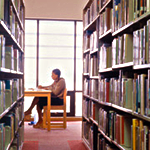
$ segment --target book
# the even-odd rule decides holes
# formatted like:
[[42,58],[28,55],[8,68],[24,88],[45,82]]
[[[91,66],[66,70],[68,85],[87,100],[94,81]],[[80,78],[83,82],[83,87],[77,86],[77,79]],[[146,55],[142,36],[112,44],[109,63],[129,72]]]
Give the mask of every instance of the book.
[[132,147],[133,145],[132,149],[135,150],[137,150],[137,142],[136,138],[138,137],[136,130],[136,129],[139,125],[139,120],[137,119],[132,119],[132,139],[133,137],[132,142]]
[[[13,139],[15,135],[15,125],[14,114],[8,114],[4,116],[0,121],[2,123],[4,123],[4,126],[9,126],[11,128],[11,132],[10,137],[11,135],[11,139]],[[6,136],[6,138],[7,138],[7,137]]]
[[5,89],[5,109],[6,109],[11,106],[12,102],[12,81],[10,80],[5,80],[5,86],[6,84]]
[[0,35],[0,69],[1,67],[5,68],[5,39],[4,35]]
[[147,100],[146,105],[147,103],[146,108],[146,115],[150,117],[150,70],[148,70],[148,76],[147,89]]
[[4,20],[4,0],[1,0],[0,3],[0,19],[3,20]]
[[0,149],[4,150],[5,148],[5,130],[4,123],[0,123],[0,142],[1,140],[0,145]]
[[127,24],[131,22],[132,20],[133,22],[134,12],[134,8],[133,10],[134,5],[133,4],[133,0],[126,0],[127,13],[126,11],[127,15]]
[[5,68],[10,69],[12,69],[13,71],[14,67],[14,62],[13,58],[14,60],[13,53],[13,46],[6,46],[5,49]]
[[145,82],[146,74],[141,74],[141,91],[140,89],[141,93],[141,106],[140,104],[141,110],[141,115],[145,115],[145,106],[146,98],[145,100],[146,96],[145,98],[146,94],[146,88],[145,84],[147,84]]
[[131,130],[132,120],[128,117],[124,117],[124,146],[128,148],[132,147],[131,146]]
[[133,98],[132,92],[133,90],[133,79],[128,78],[126,82],[125,80],[126,84],[125,86],[126,86],[125,92],[126,90],[126,95],[125,108],[132,109],[132,105],[133,103],[132,104],[133,100],[132,98]]
[[123,35],[124,37],[124,42],[123,46],[124,44],[123,55],[123,63],[132,62],[133,60],[133,35],[131,34],[125,34]]

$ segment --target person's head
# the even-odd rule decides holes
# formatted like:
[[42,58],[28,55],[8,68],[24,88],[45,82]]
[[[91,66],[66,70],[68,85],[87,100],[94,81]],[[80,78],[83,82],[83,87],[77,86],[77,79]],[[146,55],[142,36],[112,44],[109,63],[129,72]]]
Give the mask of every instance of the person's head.
[[54,80],[58,80],[60,78],[61,72],[59,69],[54,69],[52,72],[52,79]]

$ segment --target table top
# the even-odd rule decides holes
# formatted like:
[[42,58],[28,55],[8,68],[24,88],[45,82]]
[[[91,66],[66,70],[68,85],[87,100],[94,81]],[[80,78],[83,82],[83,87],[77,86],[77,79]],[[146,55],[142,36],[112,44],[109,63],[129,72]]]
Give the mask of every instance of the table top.
[[41,93],[46,94],[52,93],[51,92],[51,90],[47,90],[35,88],[36,89],[31,88],[30,89],[26,89],[24,92],[25,96],[27,94],[33,94],[31,93],[36,94],[36,93],[41,94],[39,93],[43,94]]

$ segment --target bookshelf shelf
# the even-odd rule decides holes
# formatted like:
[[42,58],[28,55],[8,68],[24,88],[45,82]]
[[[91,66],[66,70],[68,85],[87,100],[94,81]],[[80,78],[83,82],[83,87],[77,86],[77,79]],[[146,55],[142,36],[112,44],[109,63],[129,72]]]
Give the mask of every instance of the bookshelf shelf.
[[133,111],[130,109],[125,108],[114,104],[112,104],[112,108],[114,108],[120,111],[127,113],[132,114]]
[[99,79],[99,77],[97,76],[90,76],[90,79]]
[[12,69],[2,68],[1,66],[0,71],[2,73],[8,73],[18,75],[23,75],[23,73],[18,71],[10,70]]
[[91,31],[91,32],[96,30],[96,22],[99,16],[97,16],[89,25],[84,28],[84,31]]
[[98,52],[98,48],[92,51],[90,51],[90,53],[91,55],[97,53]]
[[90,117],[90,120],[97,126],[98,126],[98,122],[94,120],[94,119]]
[[105,68],[107,69],[99,70],[99,73],[102,73],[114,71],[113,70],[112,68]]
[[113,69],[120,69],[124,68],[133,67],[133,62],[130,62],[122,64],[112,66]]
[[99,37],[99,40],[110,42],[112,42],[113,37],[112,36],[112,29],[109,29],[109,30]]
[[87,121],[88,122],[90,122],[90,119],[85,116],[83,116],[83,119]]
[[90,49],[88,49],[84,51],[84,54],[86,54],[90,52]]
[[150,68],[150,64],[143,64],[141,65],[135,65],[134,64],[133,69],[137,70],[138,69],[149,69]]
[[99,13],[102,13],[105,9],[107,7],[112,7],[112,0],[108,0],[104,6],[100,9]]
[[133,115],[134,116],[148,122],[150,122],[150,117],[139,114],[139,113],[134,112],[132,113]]
[[17,101],[16,101],[8,108],[0,115],[0,119],[6,115],[10,110],[14,108],[17,103]]
[[129,32],[133,31],[132,27],[134,24],[134,22],[130,22],[130,23],[122,27],[116,31],[111,34],[113,35],[111,36],[116,37],[125,33],[131,33]]
[[23,96],[19,97],[21,98],[17,98],[19,99],[16,101],[8,108],[1,114],[0,115],[0,119],[4,117],[6,114],[10,112],[10,110],[14,109],[14,108],[18,102],[18,101],[22,100]]
[[14,48],[16,48],[20,50],[22,53],[23,51],[23,50],[20,46],[16,39],[15,38],[11,33],[10,31],[5,24],[4,21],[0,20],[0,30],[1,34],[6,35],[4,36],[8,38],[6,38],[6,43],[9,45],[14,45]]
[[85,77],[89,77],[89,73],[83,73],[84,78]]
[[87,98],[91,98],[90,97],[89,95],[84,95],[86,94],[82,95]]
[[105,134],[99,127],[98,130],[105,138],[105,139],[111,143],[112,143],[112,140],[107,136]]

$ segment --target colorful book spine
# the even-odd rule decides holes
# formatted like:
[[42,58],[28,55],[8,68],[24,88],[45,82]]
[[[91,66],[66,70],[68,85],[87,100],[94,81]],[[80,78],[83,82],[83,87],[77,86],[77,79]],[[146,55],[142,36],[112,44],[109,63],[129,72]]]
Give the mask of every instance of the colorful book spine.
[[138,137],[136,130],[136,129],[139,125],[139,120],[137,119],[132,119],[132,139],[133,137],[132,142],[132,147],[133,145],[132,149],[135,150],[137,150],[137,142],[136,138]]

